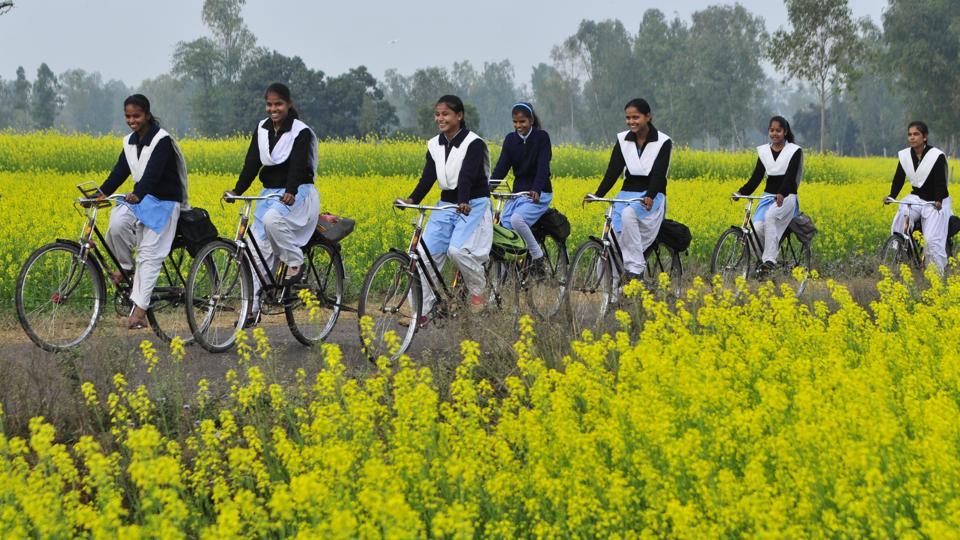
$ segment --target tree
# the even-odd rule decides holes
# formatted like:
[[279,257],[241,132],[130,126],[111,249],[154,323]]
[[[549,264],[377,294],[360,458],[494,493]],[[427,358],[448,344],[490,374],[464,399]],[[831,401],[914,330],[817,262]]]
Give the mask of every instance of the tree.
[[4,0],[0,2],[0,15],[6,14],[9,10],[13,8],[14,4],[13,0]]
[[576,142],[576,129],[574,123],[576,104],[579,88],[576,81],[565,78],[556,68],[545,63],[541,63],[533,68],[531,81],[534,103],[542,122],[550,129],[551,139],[557,142]]
[[132,92],[122,82],[114,80],[104,83],[99,73],[91,73],[78,69],[71,69],[58,76],[61,87],[60,95],[63,101],[63,106],[56,122],[60,129],[71,131],[79,131],[103,134],[121,130],[124,126],[124,122],[121,107],[122,100]]
[[763,94],[765,77],[760,61],[763,56],[763,43],[768,39],[762,18],[752,16],[742,5],[729,6],[714,6],[694,13],[686,48],[691,84],[687,90],[691,98],[686,102],[695,120],[690,127],[721,140],[726,138],[734,149],[743,147],[747,127],[754,121],[753,113]]
[[892,0],[883,16],[884,40],[888,48],[884,58],[886,66],[893,69],[899,77],[898,86],[906,95],[905,106],[912,119],[925,119],[933,130],[952,140],[947,152],[955,153],[958,121],[960,123],[960,95],[957,91],[960,81],[960,6],[955,0]]
[[690,31],[684,22],[676,17],[670,22],[660,10],[650,9],[644,13],[634,41],[633,53],[638,62],[639,77],[629,96],[621,101],[635,97],[647,98],[653,110],[655,124],[662,128],[679,140],[692,141],[704,135],[691,106],[692,101],[691,90],[693,86],[687,42],[690,38]]
[[360,66],[329,80],[324,97],[327,102],[330,113],[323,121],[322,132],[324,136],[347,137],[362,137],[368,134],[386,135],[396,124],[396,117],[392,106],[385,100],[383,92],[377,85],[377,81],[367,70],[365,66]]
[[24,67],[18,66],[16,74],[16,80],[14,84],[14,100],[13,109],[28,113],[30,109],[30,97],[31,83],[26,79]]
[[235,132],[249,132],[253,129],[254,123],[265,118],[264,103],[264,92],[271,83],[282,82],[290,88],[295,105],[302,119],[316,130],[322,130],[321,125],[330,113],[329,105],[323,98],[327,83],[324,72],[308,68],[300,57],[288,57],[276,51],[259,56],[246,65],[237,83],[238,102],[236,106],[237,114],[229,129]]
[[826,114],[827,104],[835,91],[849,84],[856,76],[855,66],[859,60],[861,53],[857,25],[853,19],[847,0],[786,0],[789,21],[792,27],[789,32],[781,28],[774,35],[767,53],[778,70],[787,72],[789,77],[808,82],[813,86],[818,98],[820,114],[820,152],[825,151],[827,134]]
[[864,62],[860,69],[864,75],[852,84],[847,106],[852,122],[857,126],[859,150],[863,155],[880,154],[886,155],[903,145],[904,141],[906,111],[901,93],[897,91],[896,72],[890,70],[884,59],[888,52],[888,48],[879,29],[871,24],[864,27]]
[[62,101],[59,95],[60,86],[55,75],[46,63],[42,63],[38,68],[36,81],[33,85],[31,99],[33,126],[39,129],[47,129],[51,128],[62,105]]
[[194,127],[191,106],[192,98],[198,91],[196,82],[188,79],[182,80],[168,74],[163,74],[151,79],[146,79],[140,85],[138,91],[148,97],[151,103],[151,108],[160,118],[164,128],[174,134],[180,136],[186,135]]

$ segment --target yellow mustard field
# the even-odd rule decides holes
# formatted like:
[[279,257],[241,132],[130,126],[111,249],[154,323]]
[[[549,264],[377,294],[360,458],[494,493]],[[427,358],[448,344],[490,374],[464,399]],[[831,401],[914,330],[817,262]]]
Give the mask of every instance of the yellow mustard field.
[[[153,393],[118,374],[108,387],[81,386],[93,433],[69,445],[58,443],[53,427],[36,417],[25,438],[0,435],[0,537],[186,538],[289,537],[332,538],[491,537],[703,538],[757,536],[789,538],[848,537],[946,538],[960,534],[960,361],[955,345],[960,339],[960,277],[944,283],[931,274],[931,286],[922,292],[911,282],[880,281],[879,300],[867,308],[854,303],[844,287],[830,283],[830,301],[801,306],[789,289],[776,290],[772,284],[736,295],[697,280],[676,307],[662,303],[645,291],[633,312],[618,312],[619,330],[611,334],[578,336],[562,360],[542,357],[532,321],[524,316],[516,345],[516,370],[498,390],[479,375],[482,345],[466,340],[448,399],[441,396],[431,371],[404,356],[395,367],[382,360],[374,374],[362,380],[346,377],[337,346],[324,346],[324,368],[312,379],[300,370],[292,383],[271,378],[269,344],[258,329],[242,339],[236,369],[227,372],[228,395],[212,403],[207,380],[200,381],[181,431],[169,426]],[[156,351],[146,342],[143,357],[149,368],[182,362],[182,351]]]

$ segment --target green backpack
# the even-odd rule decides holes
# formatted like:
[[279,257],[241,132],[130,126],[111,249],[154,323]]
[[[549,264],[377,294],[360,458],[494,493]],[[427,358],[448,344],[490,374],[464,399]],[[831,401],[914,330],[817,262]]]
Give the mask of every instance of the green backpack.
[[509,262],[515,262],[524,258],[527,253],[527,247],[521,236],[516,232],[506,228],[498,224],[494,224],[493,241],[491,251],[492,256],[498,260]]

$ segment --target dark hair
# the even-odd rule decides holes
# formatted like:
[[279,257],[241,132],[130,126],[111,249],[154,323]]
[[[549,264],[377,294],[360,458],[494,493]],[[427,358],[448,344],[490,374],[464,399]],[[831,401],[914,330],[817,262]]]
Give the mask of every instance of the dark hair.
[[649,103],[645,99],[641,98],[634,98],[627,103],[624,107],[624,111],[625,110],[632,107],[638,110],[642,114],[651,114],[651,109]]
[[928,127],[924,122],[920,121],[912,121],[908,126],[907,130],[909,131],[910,128],[915,127],[926,137],[930,136],[929,135],[929,131]]
[[461,127],[465,127],[466,121],[464,105],[461,99],[457,96],[448,94],[449,95],[444,95],[439,98],[436,104],[444,104],[456,113],[461,113],[465,115],[461,123]]
[[795,141],[795,136],[789,123],[783,116],[776,115],[771,118],[768,124],[768,129],[776,121],[784,129],[785,133],[785,139],[787,142],[794,143]]
[[528,102],[517,102],[512,107],[511,114],[521,114],[532,120],[533,127],[537,128],[541,128],[541,124],[539,118],[535,112],[532,105]]
[[278,82],[274,82],[268,86],[264,93],[264,99],[266,99],[268,95],[272,93],[277,95],[283,101],[290,105],[289,107],[288,114],[292,119],[299,119],[299,114],[295,107],[292,104],[291,92],[287,86]]
[[125,99],[123,104],[124,108],[130,104],[143,110],[145,114],[149,116],[149,121],[152,125],[160,127],[160,120],[151,112],[150,103],[147,97],[142,94],[134,94],[129,96]]

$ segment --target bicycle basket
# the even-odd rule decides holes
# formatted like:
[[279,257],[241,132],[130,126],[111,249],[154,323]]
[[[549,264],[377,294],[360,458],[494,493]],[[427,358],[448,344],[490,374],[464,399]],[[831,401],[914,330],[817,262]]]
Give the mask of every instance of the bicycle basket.
[[809,244],[817,232],[817,230],[811,218],[805,214],[801,213],[792,219],[788,226],[789,228],[803,244]]
[[689,228],[685,225],[679,222],[668,219],[664,219],[660,227],[656,241],[673,249],[678,252],[686,251],[689,247],[692,241],[692,235]]
[[182,210],[177,222],[174,246],[184,246],[191,256],[195,256],[204,245],[216,239],[219,235],[217,228],[212,222],[208,212],[202,208],[194,207],[188,210]]
[[515,262],[520,260],[527,254],[527,247],[524,241],[517,232],[506,228],[498,224],[494,224],[493,241],[491,249],[492,256],[497,259],[508,262]]
[[310,241],[311,244],[323,243],[332,244],[338,243],[355,229],[355,220],[348,218],[327,213],[322,213],[318,221],[316,229]]
[[542,242],[546,236],[550,236],[556,240],[562,241],[569,237],[571,230],[570,222],[567,217],[554,208],[550,208],[535,222],[531,228],[535,238]]

